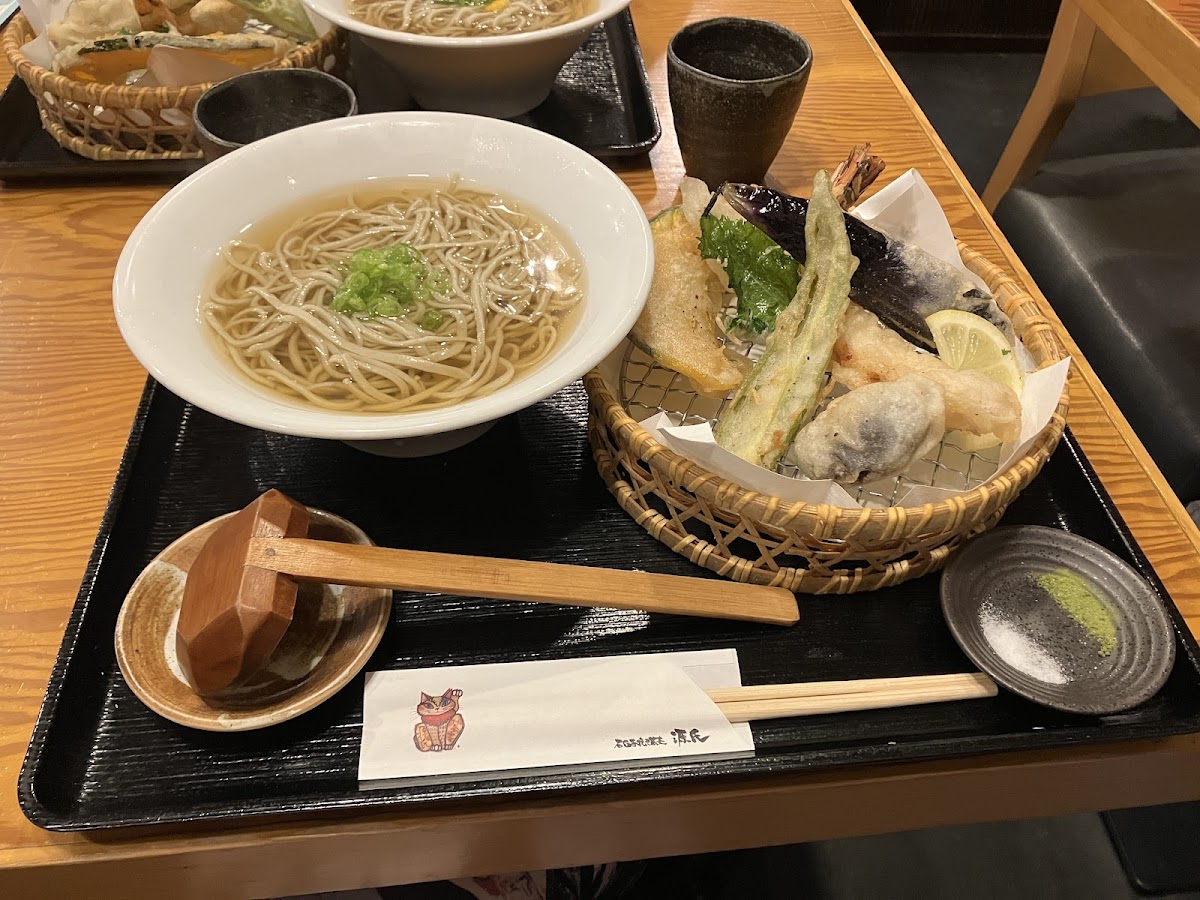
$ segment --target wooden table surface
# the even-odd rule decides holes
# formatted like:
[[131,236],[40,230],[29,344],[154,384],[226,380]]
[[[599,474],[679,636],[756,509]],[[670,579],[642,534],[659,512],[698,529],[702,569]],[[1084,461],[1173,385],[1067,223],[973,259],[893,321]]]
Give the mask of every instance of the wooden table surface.
[[[123,344],[111,316],[109,283],[126,234],[164,189],[161,185],[0,189],[0,682],[0,896],[238,896],[257,897],[783,843],[960,822],[1023,817],[1200,798],[1200,737],[842,770],[805,777],[763,778],[716,786],[634,789],[526,803],[477,804],[394,815],[335,816],[194,829],[89,835],[48,833],[25,821],[17,805],[14,786],[46,682],[77,590],[145,376]],[[816,59],[804,104],[773,172],[786,186],[804,191],[815,169],[835,164],[853,143],[870,139],[895,174],[917,166],[940,198],[956,234],[1036,290],[937,137],[854,13],[840,0],[739,0],[738,13],[778,20],[808,37]],[[1150,560],[1196,631],[1200,629],[1200,537],[1073,344],[1078,365],[1072,378],[1071,426]],[[651,213],[671,203],[681,172],[666,99],[664,46],[682,24],[734,10],[731,0],[633,0],[635,18],[664,126],[663,138],[646,163],[622,164],[621,173]]]

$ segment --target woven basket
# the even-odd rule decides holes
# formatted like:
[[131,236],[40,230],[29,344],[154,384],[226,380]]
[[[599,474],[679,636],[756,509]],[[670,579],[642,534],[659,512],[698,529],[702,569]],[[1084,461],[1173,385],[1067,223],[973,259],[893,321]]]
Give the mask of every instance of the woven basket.
[[[920,506],[857,510],[787,501],[742,488],[659,444],[629,416],[600,372],[595,369],[584,378],[589,398],[589,436],[600,475],[620,504],[647,532],[681,555],[730,579],[782,586],[803,593],[850,593],[887,587],[939,569],[950,554],[966,540],[994,526],[1009,505],[1039,472],[1061,438],[1069,402],[1065,387],[1051,421],[1024,456],[979,487],[942,502]],[[1065,358],[1065,349],[1031,297],[998,268],[960,242],[959,249],[966,266],[985,280],[1039,366]]]
[[[80,82],[55,73],[34,63],[21,52],[21,47],[35,36],[24,14],[17,14],[4,33],[4,49],[11,66],[25,83],[37,103],[42,124],[59,145],[82,156],[98,161],[200,158],[201,152],[194,135],[191,110],[210,85],[201,84],[180,88],[142,88],[119,85],[102,85]],[[347,69],[348,49],[345,34],[335,28],[317,40],[300,46],[264,68],[316,68],[335,73]]]

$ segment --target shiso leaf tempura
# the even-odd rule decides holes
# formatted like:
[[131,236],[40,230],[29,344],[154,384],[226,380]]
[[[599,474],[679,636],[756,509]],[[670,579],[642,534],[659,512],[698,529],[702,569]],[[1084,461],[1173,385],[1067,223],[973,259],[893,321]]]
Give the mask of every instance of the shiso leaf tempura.
[[790,304],[779,314],[764,353],[738,389],[714,431],[717,443],[747,461],[772,470],[799,431],[813,416],[829,365],[841,318],[847,308],[850,280],[858,260],[852,255],[841,210],[833,196],[828,172],[821,171],[815,176],[805,229],[807,261],[799,286]]
[[774,241],[750,222],[710,214],[701,219],[700,253],[705,259],[718,259],[727,274],[730,287],[738,297],[737,311],[726,327],[731,334],[748,339],[767,335],[772,330],[779,312],[791,302],[798,288],[802,266]]

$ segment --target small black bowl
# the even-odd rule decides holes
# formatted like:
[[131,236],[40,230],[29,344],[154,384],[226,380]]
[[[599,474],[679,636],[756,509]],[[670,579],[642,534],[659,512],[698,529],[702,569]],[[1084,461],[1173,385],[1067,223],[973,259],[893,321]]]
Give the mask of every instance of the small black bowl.
[[197,102],[193,114],[197,137],[207,161],[211,161],[249,143],[285,131],[322,121],[354,115],[358,110],[355,92],[338,78],[314,69],[288,68],[249,72],[218,83],[203,94]]

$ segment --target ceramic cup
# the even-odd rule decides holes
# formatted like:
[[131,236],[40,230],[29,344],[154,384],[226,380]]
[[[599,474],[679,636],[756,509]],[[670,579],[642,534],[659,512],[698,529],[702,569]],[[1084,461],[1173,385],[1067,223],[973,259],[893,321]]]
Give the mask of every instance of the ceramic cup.
[[322,121],[354,115],[357,111],[357,101],[353,90],[338,78],[314,69],[290,68],[248,72],[218,83],[203,94],[197,102],[193,114],[197,137],[205,158],[209,162],[238,148],[274,134]]
[[813,58],[811,48],[804,39],[776,23],[753,19],[724,17],[694,23],[677,32],[668,47],[668,85],[676,133],[687,174],[704,180],[713,189],[725,181],[760,182],[779,151],[797,112],[808,80]]

